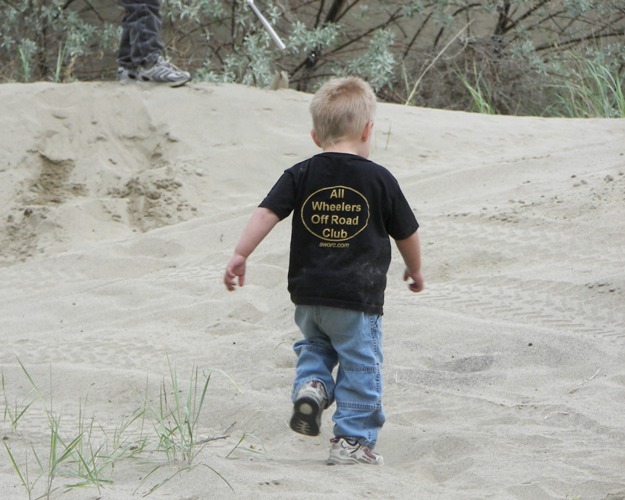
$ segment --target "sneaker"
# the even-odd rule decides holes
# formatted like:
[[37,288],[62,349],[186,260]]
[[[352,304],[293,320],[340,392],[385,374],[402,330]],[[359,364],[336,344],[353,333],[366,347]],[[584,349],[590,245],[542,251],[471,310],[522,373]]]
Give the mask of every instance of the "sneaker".
[[141,81],[146,82],[163,83],[173,87],[181,86],[188,82],[191,78],[190,73],[181,70],[173,64],[159,56],[158,60],[155,64],[148,68],[140,66],[137,73],[137,78]]
[[122,84],[126,84],[136,82],[137,78],[136,69],[132,68],[128,68],[121,66],[117,70],[117,81]]
[[303,385],[298,392],[294,405],[293,414],[290,422],[290,426],[292,430],[298,433],[309,436],[317,436],[320,431],[320,425],[322,412],[328,405],[328,399],[324,384],[319,381],[313,381]]
[[329,456],[328,465],[348,465],[360,463],[374,465],[384,465],[383,457],[375,452],[374,450],[361,444],[355,438],[336,437],[331,440],[332,445]]

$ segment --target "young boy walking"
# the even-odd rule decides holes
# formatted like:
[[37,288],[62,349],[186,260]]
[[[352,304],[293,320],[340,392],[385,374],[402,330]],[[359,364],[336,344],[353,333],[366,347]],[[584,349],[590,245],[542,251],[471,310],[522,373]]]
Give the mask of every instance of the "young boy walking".
[[[334,430],[328,464],[360,463],[382,465],[383,457],[374,451],[379,432],[385,421],[382,404],[382,333],[381,322],[387,273],[391,258],[390,237],[394,239],[406,266],[404,280],[410,280],[409,290],[419,292],[424,288],[417,221],[396,180],[388,170],[368,159],[377,98],[369,85],[357,77],[329,80],[313,97],[310,107],[313,123],[312,140],[324,151],[286,170],[250,218],[226,268],[224,282],[229,291],[244,285],[247,258],[277,223],[293,213],[288,280],[288,289],[295,306],[295,320],[304,337],[294,344],[297,360],[292,396],[294,407],[289,426],[296,432],[310,436],[318,436],[322,412],[336,401],[336,410],[333,416]],[[332,371],[338,366],[335,380]]]

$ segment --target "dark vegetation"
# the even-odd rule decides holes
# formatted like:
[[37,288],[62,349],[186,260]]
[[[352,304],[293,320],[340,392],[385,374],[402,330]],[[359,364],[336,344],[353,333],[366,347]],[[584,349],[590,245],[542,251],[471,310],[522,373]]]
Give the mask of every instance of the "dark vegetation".
[[[270,85],[277,72],[287,73],[291,88],[310,92],[331,75],[358,74],[372,83],[382,101],[441,108],[516,115],[625,117],[625,3],[621,0],[504,0],[460,1],[448,0],[259,0],[255,2],[287,46],[280,51],[244,0],[163,0],[163,37],[169,59],[193,74],[195,81],[235,82],[265,87]],[[0,0],[0,82],[114,80],[116,71],[115,57],[123,12],[114,0]]]

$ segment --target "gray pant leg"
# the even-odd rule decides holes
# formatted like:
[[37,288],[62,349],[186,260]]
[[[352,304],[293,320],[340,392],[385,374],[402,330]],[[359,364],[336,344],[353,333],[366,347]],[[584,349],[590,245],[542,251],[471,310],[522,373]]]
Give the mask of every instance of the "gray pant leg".
[[118,55],[118,62],[121,66],[128,67],[153,64],[163,52],[163,46],[160,40],[160,34],[162,23],[160,12],[160,0],[120,0],[120,5],[126,10],[122,23],[122,33]]

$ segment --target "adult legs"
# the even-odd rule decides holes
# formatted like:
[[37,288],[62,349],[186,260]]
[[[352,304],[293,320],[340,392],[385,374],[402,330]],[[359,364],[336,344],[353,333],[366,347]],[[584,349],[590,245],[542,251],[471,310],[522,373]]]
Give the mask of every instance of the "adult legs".
[[163,51],[163,46],[160,40],[160,34],[162,23],[160,12],[160,0],[120,0],[120,5],[126,10],[122,23],[122,33],[118,55],[118,65],[128,68],[143,66],[150,66],[157,62]]

